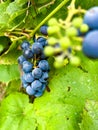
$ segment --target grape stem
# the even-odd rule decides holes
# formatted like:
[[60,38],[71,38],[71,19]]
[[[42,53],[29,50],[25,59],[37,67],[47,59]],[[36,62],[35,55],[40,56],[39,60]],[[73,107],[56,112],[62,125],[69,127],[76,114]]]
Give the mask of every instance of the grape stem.
[[[30,35],[31,38],[41,26],[46,23],[48,19],[49,19],[59,10],[70,0],[63,0],[50,14],[43,20],[42,21],[33,31],[30,31],[32,32],[28,35]],[[12,41],[15,41],[25,39],[27,37],[24,35],[20,37],[15,38],[17,39],[12,39]]]
[[78,7],[78,9],[75,8],[75,1],[77,0],[72,0],[71,4],[68,6],[68,15],[66,19],[64,21],[60,19],[59,21],[62,25],[66,25],[66,28],[62,26],[62,27],[66,29],[67,28],[70,26],[70,22],[72,18],[75,14],[84,13],[87,11],[83,9],[80,8],[82,7]]

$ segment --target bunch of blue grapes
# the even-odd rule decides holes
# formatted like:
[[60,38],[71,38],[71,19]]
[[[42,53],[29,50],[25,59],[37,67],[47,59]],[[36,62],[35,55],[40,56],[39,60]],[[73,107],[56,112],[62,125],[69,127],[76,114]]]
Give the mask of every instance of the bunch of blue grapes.
[[22,83],[22,87],[23,87],[28,95],[37,97],[42,96],[42,95],[44,92],[47,86],[48,82],[49,75],[48,75],[50,68],[49,64],[47,60],[47,58],[44,54],[43,52],[44,48],[47,44],[47,42],[46,38],[42,37],[38,37],[37,39],[35,38],[34,42],[31,46],[30,43],[27,41],[23,41],[22,45],[21,43],[21,48],[23,53],[20,57],[19,55],[18,62],[22,70],[22,75],[21,79]]

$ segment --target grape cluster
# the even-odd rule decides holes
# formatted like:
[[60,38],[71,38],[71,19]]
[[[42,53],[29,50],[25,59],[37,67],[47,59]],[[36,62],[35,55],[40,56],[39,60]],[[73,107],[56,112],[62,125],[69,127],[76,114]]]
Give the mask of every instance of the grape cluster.
[[78,51],[83,51],[83,52],[87,57],[92,58],[98,58],[98,7],[94,7],[85,12],[84,16],[82,15],[77,16],[73,16],[71,20],[70,18],[70,21],[64,20],[66,21],[60,20],[58,22],[55,18],[51,18],[48,22],[47,35],[48,33],[48,46],[45,47],[44,51],[45,55],[49,56],[53,56],[55,60],[54,62],[54,66],[57,68],[59,68],[66,65],[66,64],[70,63],[77,66],[80,65],[80,58],[77,56],[76,55]]
[[43,52],[44,48],[47,44],[47,42],[46,38],[42,37],[38,37],[37,40],[35,37],[34,42],[31,46],[30,43],[27,41],[23,41],[22,45],[21,43],[21,48],[23,53],[24,54],[18,57],[18,62],[21,67],[22,71],[22,78],[21,76],[22,84],[23,88],[25,88],[27,94],[32,96],[33,94],[36,97],[38,97],[42,95],[45,90],[46,87],[48,83],[48,79],[49,77],[48,73],[50,69],[49,64],[47,60],[47,58],[44,54]]

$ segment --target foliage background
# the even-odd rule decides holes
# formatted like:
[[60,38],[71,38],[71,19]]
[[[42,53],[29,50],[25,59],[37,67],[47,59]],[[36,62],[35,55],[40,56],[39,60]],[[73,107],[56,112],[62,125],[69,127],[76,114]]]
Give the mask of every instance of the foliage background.
[[[21,53],[19,46],[22,41],[20,37],[24,36],[21,33],[23,29],[32,30],[36,30],[37,26],[47,17],[47,15],[51,13],[63,0],[31,0],[31,5],[29,0],[15,0],[13,1],[9,0],[5,0],[5,2],[1,1],[0,6],[0,45],[4,45],[4,50],[0,52],[0,85],[0,130],[98,130],[98,71],[97,67],[98,65],[98,61],[89,59],[82,54],[82,52],[78,54],[81,58],[82,62],[80,67],[74,67],[70,65],[57,70],[53,67],[52,63],[53,59],[49,57],[49,62],[51,67],[49,83],[50,92],[45,91],[43,96],[35,99],[33,103],[29,103],[29,97],[24,93],[20,92],[20,85],[21,87],[19,67],[17,63],[17,58]],[[87,9],[93,6],[98,6],[98,0],[76,0],[76,7],[80,6],[83,8]],[[70,4],[71,0],[67,0],[67,4],[62,7],[59,11],[54,14],[54,17],[59,18],[65,19],[67,14],[67,6]],[[36,33],[40,34],[38,29]],[[18,37],[13,37],[14,35]],[[32,39],[30,42],[32,43]]]

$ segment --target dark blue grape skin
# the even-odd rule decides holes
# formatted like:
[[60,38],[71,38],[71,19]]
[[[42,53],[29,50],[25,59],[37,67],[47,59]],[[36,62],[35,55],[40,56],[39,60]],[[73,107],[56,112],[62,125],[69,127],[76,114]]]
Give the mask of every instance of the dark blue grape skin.
[[36,91],[40,90],[42,88],[42,84],[39,80],[35,80],[31,83],[31,87]]
[[28,72],[30,73],[24,73],[24,75],[23,75],[26,82],[28,83],[32,83],[34,80],[34,76],[33,78],[32,72]]
[[41,81],[39,82],[46,83],[48,78],[49,78],[48,72],[43,72],[43,74],[41,78],[39,80]]
[[93,7],[88,10],[85,14],[84,16],[84,20],[83,20],[85,24],[86,24],[90,27],[88,28],[94,29],[98,29],[98,6],[94,7]]
[[43,53],[41,53],[40,57],[39,55],[41,61],[42,60],[49,58]]
[[48,61],[44,60],[41,60],[38,65],[38,67],[44,71],[49,71],[50,67]]
[[42,37],[38,37],[37,39],[37,43],[38,41],[43,47],[46,46],[46,38]]
[[43,51],[43,47],[39,42],[35,42],[32,46],[32,50],[33,54],[41,54]]
[[28,61],[24,61],[23,64],[22,68],[25,73],[27,73],[31,71],[32,71],[33,65],[32,63]]
[[43,91],[38,91],[36,92],[35,92],[34,96],[37,97],[39,97],[43,95]]
[[23,43],[21,45],[21,49],[24,50],[28,49],[30,47],[30,43],[27,41],[23,41]]
[[28,84],[24,78],[24,76],[22,76],[21,79],[22,83],[22,87],[25,88],[29,85],[29,82]]
[[32,74],[35,79],[37,79],[41,78],[42,74],[42,70],[40,68],[36,68],[32,70]]
[[89,57],[92,58],[96,58],[94,59],[98,58],[98,30],[93,30],[95,31],[91,31],[84,37],[82,49],[84,54]]
[[46,25],[44,25],[40,27],[40,32],[44,35],[48,35],[47,28],[48,30],[48,26]]
[[23,53],[24,57],[28,59],[34,58],[33,57],[33,53],[31,49],[29,48],[23,51]]
[[33,88],[29,85],[29,86],[26,87],[26,93],[31,96],[35,94],[35,92]]
[[21,66],[25,60],[26,62],[26,58],[22,55],[18,57],[18,62]]

